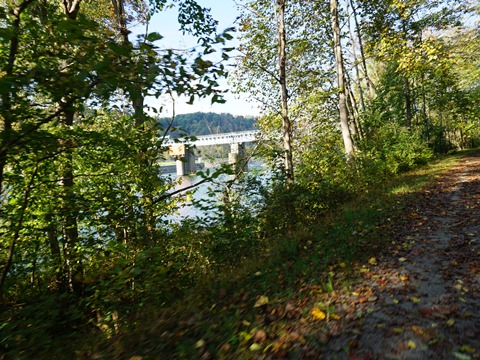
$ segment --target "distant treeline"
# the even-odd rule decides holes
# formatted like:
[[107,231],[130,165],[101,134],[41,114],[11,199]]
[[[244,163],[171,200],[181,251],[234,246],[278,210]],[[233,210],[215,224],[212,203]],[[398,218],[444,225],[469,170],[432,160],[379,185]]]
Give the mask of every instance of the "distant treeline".
[[[255,129],[254,124],[256,120],[254,117],[236,116],[226,113],[219,114],[215,113],[210,113],[196,112],[196,113],[176,115],[172,126],[177,129],[169,133],[173,136],[182,134],[182,130],[191,136],[224,133],[251,130]],[[171,118],[160,118],[159,122],[165,130],[172,120]]]

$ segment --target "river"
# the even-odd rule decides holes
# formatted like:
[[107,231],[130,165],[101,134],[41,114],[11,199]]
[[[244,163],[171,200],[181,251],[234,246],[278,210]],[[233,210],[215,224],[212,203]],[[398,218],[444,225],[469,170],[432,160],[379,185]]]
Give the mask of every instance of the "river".
[[[214,216],[215,215],[214,210],[205,210],[194,206],[194,202],[199,201],[221,201],[210,196],[209,195],[213,189],[217,191],[217,197],[219,197],[226,184],[229,179],[229,175],[222,175],[216,178],[214,183],[209,181],[203,183],[196,187],[192,196],[187,197],[186,203],[180,207],[178,212],[176,214],[167,216],[167,219],[177,223],[187,218]],[[175,173],[168,173],[164,175],[178,179],[178,181],[173,190],[174,191],[185,189],[203,180],[202,176],[194,175],[177,177]],[[249,165],[249,174],[253,173],[258,177],[262,179],[262,184],[266,184],[268,178],[262,162],[254,162]],[[178,195],[183,197],[183,194]]]

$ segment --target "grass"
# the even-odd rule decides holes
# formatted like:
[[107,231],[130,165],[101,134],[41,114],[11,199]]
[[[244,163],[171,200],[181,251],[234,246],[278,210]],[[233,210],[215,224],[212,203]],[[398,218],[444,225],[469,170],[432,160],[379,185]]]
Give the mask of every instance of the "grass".
[[[107,359],[128,358],[146,359],[167,358],[190,359],[198,358],[237,359],[262,358],[263,351],[281,356],[285,351],[298,352],[306,344],[313,349],[320,348],[328,330],[328,322],[312,322],[310,314],[312,308],[318,308],[326,313],[329,319],[336,314],[336,303],[331,301],[333,294],[349,287],[357,271],[367,264],[369,259],[387,248],[390,242],[391,225],[406,211],[405,205],[440,175],[456,164],[465,151],[439,160],[429,165],[390,180],[308,224],[299,223],[286,233],[269,240],[264,248],[238,266],[204,277],[185,295],[172,305],[163,307],[155,303],[146,304],[142,310],[128,315],[124,326],[114,336],[74,338],[63,344],[50,343],[48,356],[37,351],[36,358],[63,358],[65,349],[72,350],[73,340],[77,345],[76,357]],[[260,306],[254,306],[261,296],[268,296],[268,303]],[[17,358],[29,358],[28,352],[20,353]]]
[[[313,294],[329,294],[340,288],[348,288],[355,270],[389,245],[388,233],[390,224],[405,211],[404,204],[457,162],[464,152],[437,161],[429,165],[400,176],[345,204],[340,208],[308,227],[299,224],[288,235],[275,239],[264,252],[245,262],[240,267],[204,280],[185,298],[174,306],[159,313],[155,309],[139,322],[144,324],[132,332],[122,334],[118,340],[123,352],[129,356],[142,355],[144,359],[168,356],[183,359],[204,357],[247,359],[261,357],[261,350],[282,352],[284,347],[296,348],[288,336],[292,322],[299,327],[305,326],[300,319],[308,319],[310,307],[320,303],[328,313],[335,314],[334,307],[318,300]],[[295,308],[298,317],[290,321],[284,313],[289,306]],[[269,304],[255,308],[255,302],[261,296],[268,296]],[[311,342],[318,341],[318,335],[308,329],[305,336]],[[159,339],[153,347],[144,346],[153,339]],[[258,335],[260,330],[270,335],[265,339]],[[144,336],[138,337],[139,330]]]

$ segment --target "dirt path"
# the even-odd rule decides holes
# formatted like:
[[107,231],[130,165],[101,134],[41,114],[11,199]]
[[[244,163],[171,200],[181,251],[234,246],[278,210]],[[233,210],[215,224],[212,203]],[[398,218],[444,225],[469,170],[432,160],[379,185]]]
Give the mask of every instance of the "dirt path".
[[458,165],[440,178],[436,184],[413,200],[406,217],[395,229],[395,240],[386,253],[373,259],[362,271],[362,277],[353,287],[358,290],[353,292],[354,314],[345,309],[345,319],[323,348],[324,359],[480,359],[480,153],[461,159]]

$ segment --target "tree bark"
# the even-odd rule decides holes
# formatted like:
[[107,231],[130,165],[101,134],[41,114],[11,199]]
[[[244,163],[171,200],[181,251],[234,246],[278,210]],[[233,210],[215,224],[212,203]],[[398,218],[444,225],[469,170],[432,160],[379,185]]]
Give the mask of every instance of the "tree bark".
[[13,262],[16,245],[20,237],[20,232],[23,225],[23,221],[27,207],[29,203],[30,198],[30,194],[38,171],[38,163],[37,163],[24,194],[20,215],[18,222],[14,226],[14,232],[7,256],[7,260],[5,265],[0,276],[0,291],[2,289]]
[[406,124],[407,130],[411,130],[412,124],[412,113],[411,108],[412,110],[411,97],[411,93],[410,84],[408,78],[404,77],[405,105]]
[[[73,293],[79,293],[82,291],[81,286],[77,285],[75,279],[82,270],[82,265],[77,255],[76,246],[78,242],[78,229],[76,203],[74,186],[73,157],[71,149],[72,145],[70,141],[61,140],[61,145],[66,146],[66,160],[62,170],[62,209],[64,216],[62,227],[63,243],[63,248],[65,267],[64,278],[65,282],[64,287]],[[73,106],[64,105],[72,102],[70,98],[72,92],[67,93],[59,106],[65,108],[60,116],[62,124],[67,128],[72,127],[74,123],[75,113]],[[71,21],[76,21],[77,16],[80,9],[81,0],[64,0],[64,12]],[[66,66],[61,66],[65,69],[69,68]]]
[[375,86],[373,82],[370,78],[368,72],[365,55],[362,37],[361,36],[357,13],[353,0],[350,0],[350,4],[352,8],[352,12],[355,24],[355,27],[357,35],[360,53],[360,57],[363,71],[365,79],[366,80],[369,92],[369,98],[373,98],[374,94],[376,91]]
[[[1,112],[1,126],[0,130],[2,134],[0,138],[0,197],[2,197],[3,187],[4,170],[7,163],[8,147],[8,136],[11,130],[14,120],[12,113],[12,100],[15,96],[16,92],[15,86],[13,81],[5,83],[10,83],[7,90],[2,91],[0,108]],[[12,25],[12,35],[10,39],[8,58],[4,71],[3,77],[6,78],[14,79],[14,70],[17,57],[20,38],[20,17],[23,12],[34,0],[26,0],[16,7],[12,8],[10,12],[14,18]]]
[[340,123],[345,150],[346,155],[349,160],[354,156],[354,147],[350,132],[348,121],[348,115],[344,66],[341,44],[340,30],[338,16],[338,0],[330,0],[330,8],[332,19],[332,23],[334,42],[334,50],[336,62],[337,81],[339,92],[339,99],[338,103],[340,116]]
[[283,132],[283,143],[285,154],[284,162],[287,184],[293,184],[294,180],[293,155],[292,146],[292,125],[289,118],[288,103],[287,77],[286,72],[287,55],[286,50],[285,10],[285,0],[277,0],[277,25],[279,64],[279,78],[281,97],[282,130]]

